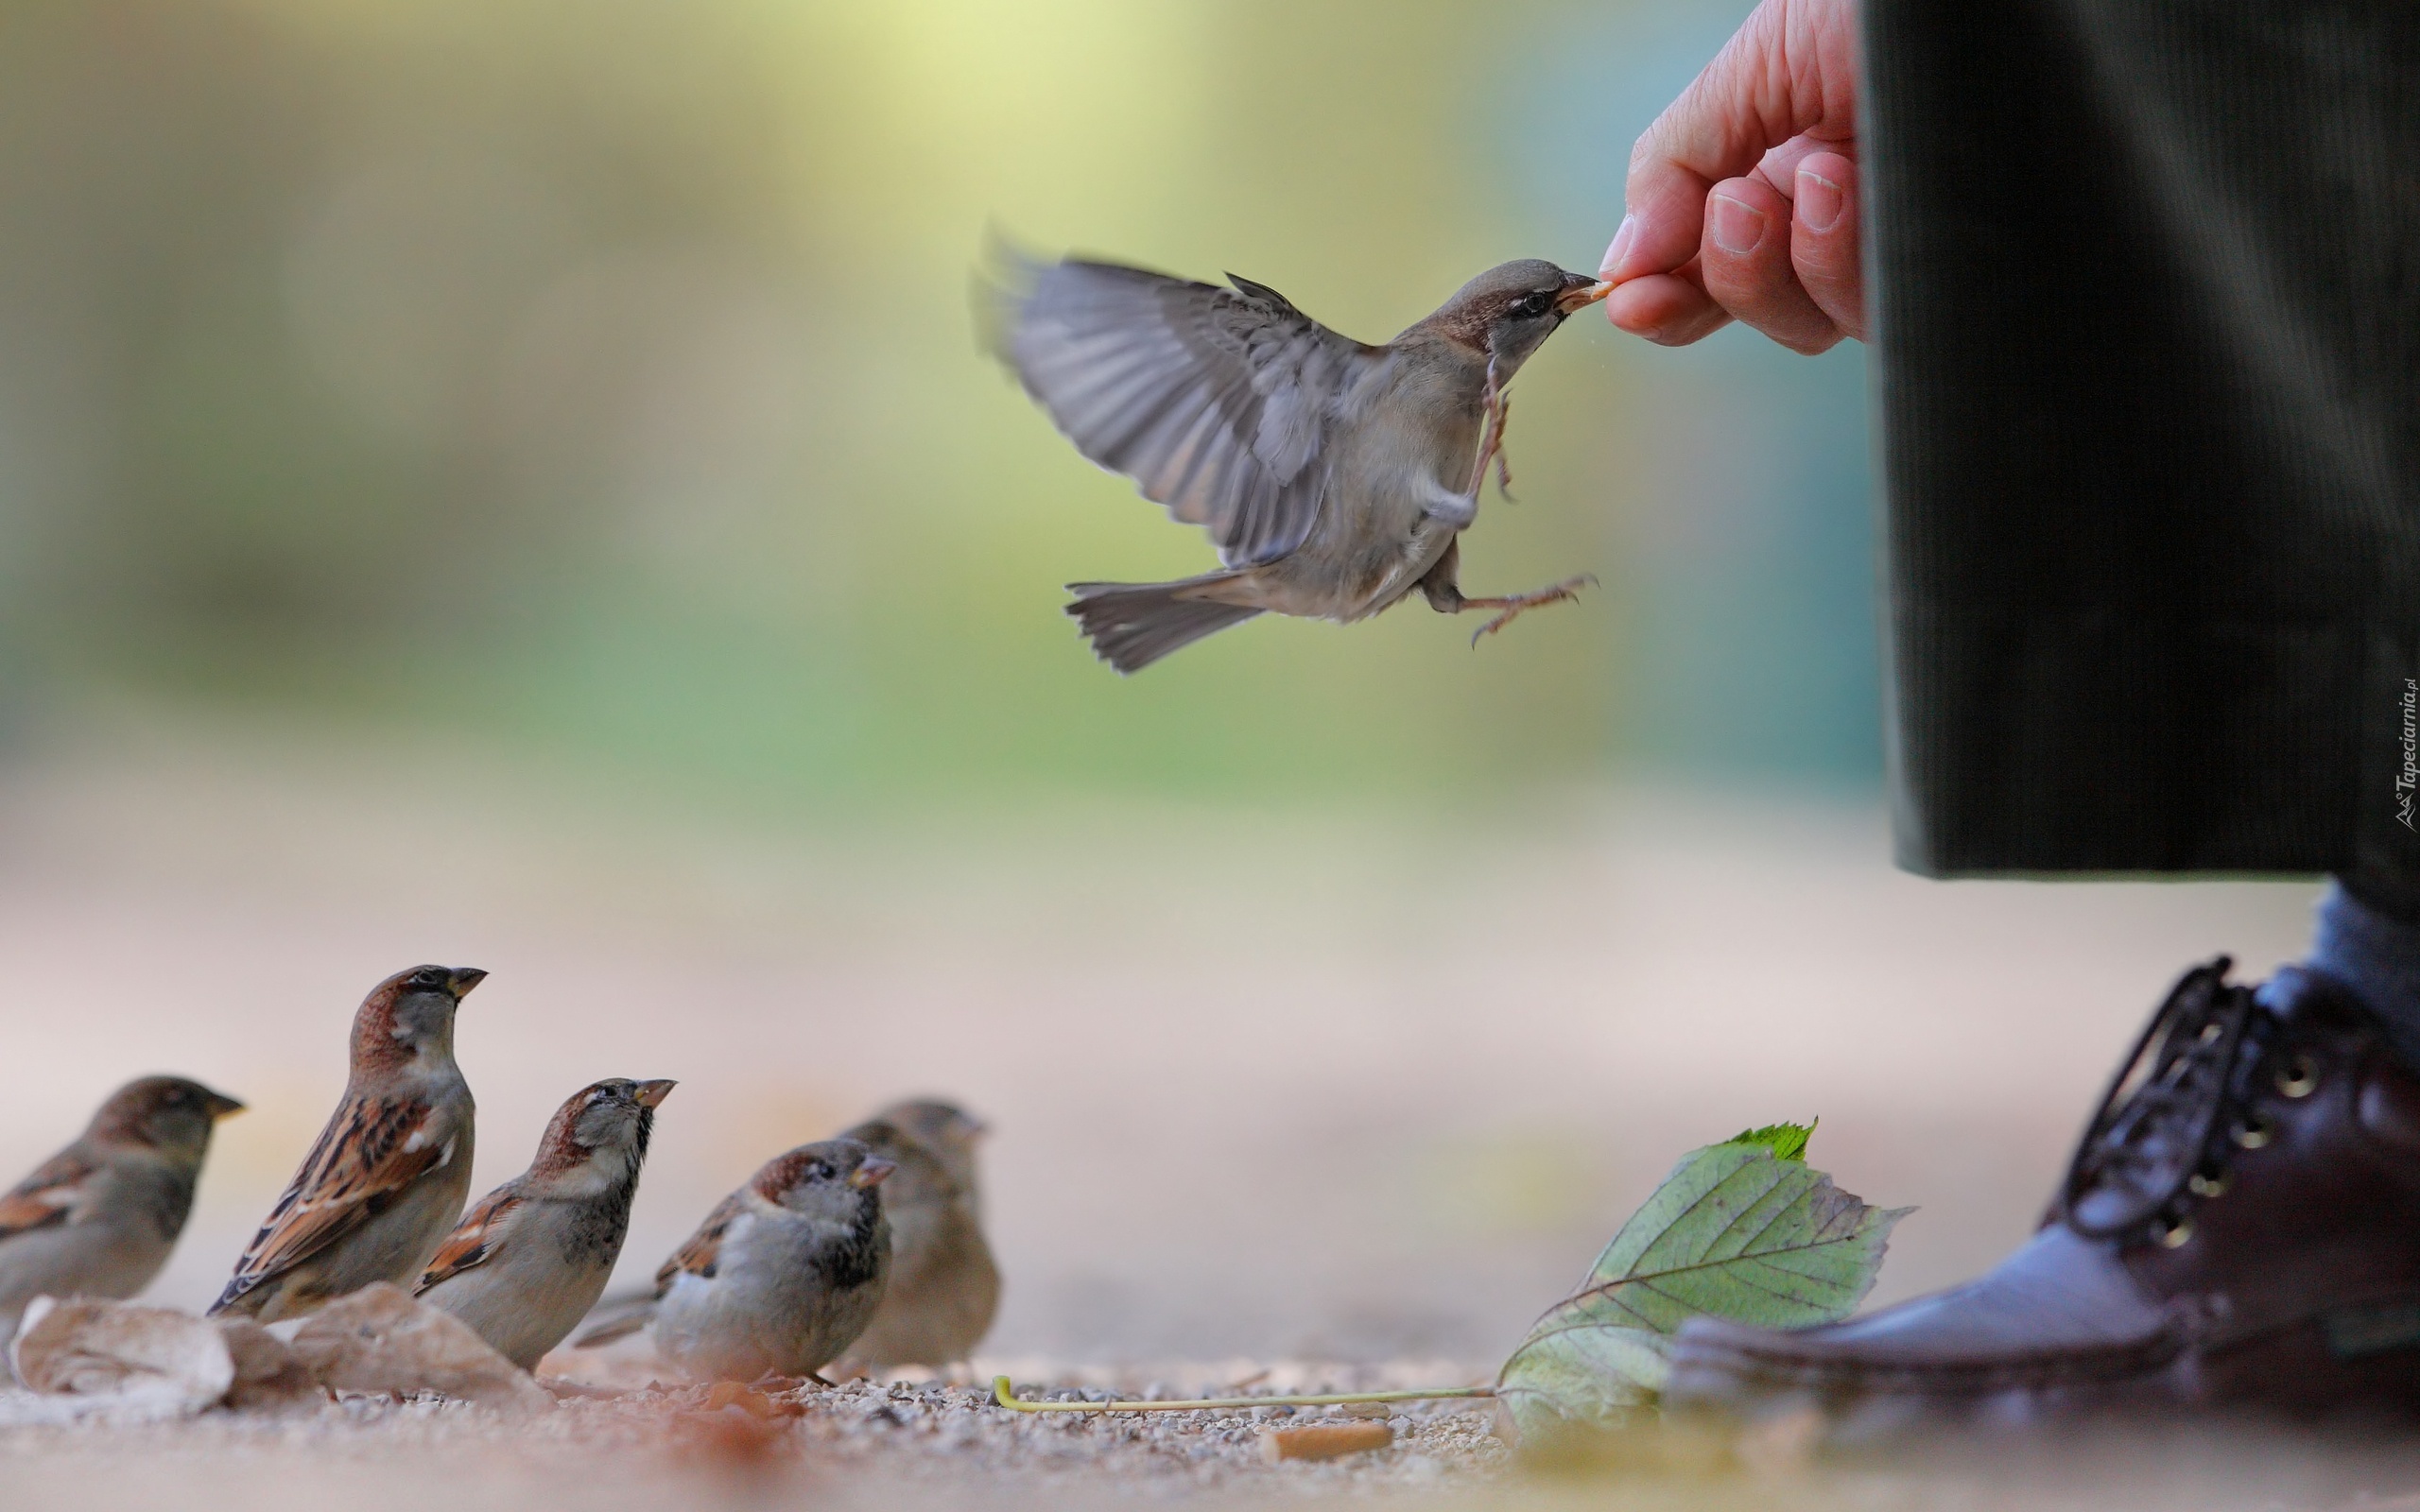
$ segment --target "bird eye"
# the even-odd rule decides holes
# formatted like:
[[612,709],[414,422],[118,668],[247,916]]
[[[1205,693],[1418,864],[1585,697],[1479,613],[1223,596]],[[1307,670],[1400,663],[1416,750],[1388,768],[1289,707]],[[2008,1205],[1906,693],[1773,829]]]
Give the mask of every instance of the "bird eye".
[[1519,318],[1531,318],[1545,314],[1551,305],[1553,296],[1547,291],[1532,291],[1512,304],[1509,313]]
[[410,985],[418,988],[431,989],[442,987],[444,983],[444,973],[437,968],[429,967],[415,971],[410,979]]

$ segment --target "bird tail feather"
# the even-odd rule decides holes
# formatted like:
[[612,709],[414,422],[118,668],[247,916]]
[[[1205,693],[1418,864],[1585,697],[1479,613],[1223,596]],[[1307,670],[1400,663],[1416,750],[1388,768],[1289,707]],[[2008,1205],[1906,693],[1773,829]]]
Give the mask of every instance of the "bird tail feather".
[[606,1298],[588,1314],[589,1327],[575,1339],[572,1347],[576,1349],[597,1348],[635,1333],[652,1322],[657,1309],[657,1298],[648,1292]]
[[1240,574],[1224,572],[1169,582],[1151,584],[1078,583],[1067,586],[1076,598],[1064,610],[1078,621],[1098,658],[1127,676],[1198,640],[1263,612],[1259,609],[1230,604],[1197,595],[1204,588],[1236,580]]

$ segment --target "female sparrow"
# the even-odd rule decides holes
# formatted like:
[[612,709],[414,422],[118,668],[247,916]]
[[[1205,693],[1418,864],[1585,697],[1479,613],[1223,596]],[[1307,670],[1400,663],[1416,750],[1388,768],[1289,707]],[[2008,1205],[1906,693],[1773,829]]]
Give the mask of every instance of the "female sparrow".
[[840,1138],[799,1147],[770,1160],[717,1207],[657,1274],[653,1327],[657,1351],[695,1374],[749,1382],[764,1375],[812,1377],[858,1337],[882,1299],[890,1263],[890,1232],[878,1188],[894,1167],[856,1140]]
[[1512,596],[1467,598],[1458,586],[1458,536],[1475,521],[1489,463],[1498,457],[1507,410],[1504,390],[1521,366],[1573,312],[1605,296],[1612,285],[1536,259],[1506,263],[1470,281],[1439,309],[1383,345],[1366,345],[1317,323],[1271,288],[1231,275],[1226,289],[1097,261],[1034,264],[1002,249],[1005,276],[989,300],[994,349],[1081,455],[1126,476],[1179,521],[1204,527],[1220,550],[1220,570],[1164,584],[1074,583],[1067,607],[1103,661],[1129,674],[1201,637],[1266,611],[1349,623],[1374,615],[1418,590],[1437,611],[1496,610],[1478,634],[1491,633],[1529,608],[1571,597],[1585,577]]
[[182,1077],[149,1076],[126,1084],[103,1103],[80,1136],[0,1198],[0,1362],[28,1301],[40,1295],[125,1298],[138,1295],[164,1266],[186,1220],[215,1125],[246,1105]]
[[1002,1280],[981,1227],[974,1152],[986,1125],[947,1102],[919,1100],[898,1103],[845,1132],[898,1167],[884,1188],[883,1204],[892,1230],[892,1260],[886,1292],[871,1322],[846,1352],[845,1365],[871,1369],[908,1364],[941,1366],[966,1358],[988,1331],[997,1309]]
[[420,1282],[421,1298],[458,1317],[505,1356],[527,1370],[566,1336],[600,1297],[623,1246],[632,1199],[650,1137],[654,1110],[676,1085],[672,1080],[603,1079],[573,1095],[551,1118],[530,1169],[481,1198],[445,1240]]
[[417,1280],[462,1212],[474,1157],[474,1102],[454,1058],[453,1033],[458,1003],[488,974],[476,969],[422,966],[387,978],[365,998],[353,1021],[349,1082],[339,1106],[243,1256],[211,1314],[241,1313],[266,1323],[302,1314],[376,1280],[409,1287]]

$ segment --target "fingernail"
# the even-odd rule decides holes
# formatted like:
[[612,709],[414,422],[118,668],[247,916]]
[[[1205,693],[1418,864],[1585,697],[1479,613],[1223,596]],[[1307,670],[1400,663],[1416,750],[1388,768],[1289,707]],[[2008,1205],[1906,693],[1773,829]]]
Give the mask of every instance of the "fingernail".
[[1635,216],[1627,214],[1618,227],[1600,266],[1599,278],[1610,278],[1616,273],[1634,235]]
[[1795,205],[1797,217],[1814,232],[1828,233],[1839,221],[1844,203],[1844,196],[1840,184],[1802,167],[1796,175]]
[[1744,255],[1754,251],[1762,239],[1766,230],[1766,217],[1764,214],[1742,201],[1721,195],[1711,196],[1710,221],[1713,239],[1720,249],[1733,255]]

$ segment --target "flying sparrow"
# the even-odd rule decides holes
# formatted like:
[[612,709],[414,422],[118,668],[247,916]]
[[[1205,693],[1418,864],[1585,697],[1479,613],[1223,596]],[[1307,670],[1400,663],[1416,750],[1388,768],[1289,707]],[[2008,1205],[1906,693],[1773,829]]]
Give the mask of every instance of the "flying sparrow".
[[879,1188],[894,1167],[857,1141],[841,1137],[794,1149],[770,1160],[712,1211],[693,1236],[659,1268],[651,1307],[625,1313],[580,1336],[581,1348],[612,1342],[652,1320],[657,1352],[696,1374],[746,1382],[764,1376],[812,1377],[859,1336],[882,1298],[890,1264],[891,1236]]
[[39,1295],[127,1298],[141,1293],[164,1264],[187,1218],[216,1122],[243,1109],[245,1105],[183,1077],[149,1076],[126,1084],[104,1101],[80,1136],[0,1198],[0,1380],[7,1379],[6,1351],[26,1304]]
[[361,1004],[352,1026],[349,1080],[342,1101],[245,1253],[211,1313],[247,1314],[265,1323],[311,1313],[326,1302],[378,1280],[412,1286],[462,1213],[474,1155],[474,1102],[454,1057],[454,1022],[458,1002],[488,974],[476,969],[424,966],[397,973],[377,986]]
[[967,1358],[987,1332],[996,1313],[1001,1284],[999,1272],[981,1228],[974,1154],[986,1126],[949,1103],[920,1100],[898,1103],[845,1132],[897,1166],[883,1191],[884,1209],[891,1226],[891,1263],[888,1287],[871,1323],[845,1352],[844,1366],[871,1369],[910,1364],[940,1366]]
[[420,1282],[422,1299],[458,1316],[513,1363],[527,1370],[569,1333],[600,1297],[621,1250],[655,1111],[676,1083],[613,1078],[596,1083],[573,1095],[551,1118],[529,1171],[499,1187],[473,1206],[440,1248]]
[[1382,346],[1364,345],[1316,323],[1271,288],[1230,274],[1227,289],[1118,265],[1075,260],[1041,265],[1004,249],[989,309],[994,347],[1082,455],[1128,477],[1177,520],[1204,527],[1219,549],[1220,571],[1158,584],[1075,583],[1069,606],[1101,660],[1129,674],[1201,637],[1266,611],[1350,623],[1376,614],[1418,588],[1437,611],[1496,610],[1473,642],[1530,608],[1573,596],[1584,576],[1523,595],[1468,598],[1458,585],[1458,535],[1474,522],[1491,460],[1509,482],[1499,453],[1508,410],[1503,391],[1524,362],[1575,311],[1604,297],[1611,285],[1535,259],[1507,263],[1471,280],[1438,310]]

